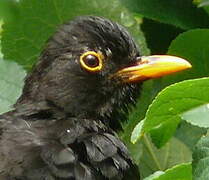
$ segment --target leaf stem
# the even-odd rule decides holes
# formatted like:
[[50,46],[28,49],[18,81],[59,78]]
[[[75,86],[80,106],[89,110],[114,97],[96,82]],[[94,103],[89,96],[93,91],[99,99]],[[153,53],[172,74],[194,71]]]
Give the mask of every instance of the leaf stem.
[[168,159],[169,155],[170,143],[167,143],[165,149],[166,149],[164,159],[163,168],[165,169],[168,165]]
[[147,135],[145,133],[144,138],[144,143],[146,146],[148,150],[151,155],[151,156],[153,159],[158,169],[162,171],[163,170],[159,162],[158,161],[158,160],[154,152],[151,144],[149,140],[148,139]]

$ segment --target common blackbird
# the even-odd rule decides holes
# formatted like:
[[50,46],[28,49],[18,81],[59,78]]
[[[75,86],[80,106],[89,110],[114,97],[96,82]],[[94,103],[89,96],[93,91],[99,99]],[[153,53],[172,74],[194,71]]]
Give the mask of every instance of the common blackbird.
[[177,57],[167,56],[153,56],[141,57],[138,49],[132,38],[129,34],[122,26],[101,17],[88,16],[84,16],[62,25],[48,42],[39,59],[38,63],[30,74],[26,78],[23,93],[14,106],[14,110],[1,115],[0,118],[0,180],[59,180],[63,179],[76,180],[118,180],[122,179],[127,180],[139,180],[140,178],[136,167],[130,157],[126,147],[117,136],[114,131],[116,127],[119,127],[119,121],[125,119],[129,104],[134,105],[139,94],[141,82],[148,79],[162,76],[174,72],[189,68],[191,65],[186,61]]

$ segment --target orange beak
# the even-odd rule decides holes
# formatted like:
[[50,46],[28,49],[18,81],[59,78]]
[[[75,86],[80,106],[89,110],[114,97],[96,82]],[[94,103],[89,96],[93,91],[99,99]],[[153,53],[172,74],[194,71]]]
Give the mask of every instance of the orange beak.
[[187,61],[181,58],[173,56],[165,55],[155,55],[151,56],[145,56],[140,58],[140,59],[135,65],[119,70],[114,76],[118,77],[124,82],[130,83],[131,82],[138,82],[150,79],[157,78],[170,74],[187,69],[192,67],[190,63]]

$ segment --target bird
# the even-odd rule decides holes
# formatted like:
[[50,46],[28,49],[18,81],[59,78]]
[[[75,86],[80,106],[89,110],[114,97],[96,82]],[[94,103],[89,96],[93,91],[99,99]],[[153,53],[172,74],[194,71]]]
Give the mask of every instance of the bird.
[[179,71],[190,68],[191,64],[187,61],[178,57],[163,55],[142,56],[138,46],[127,30],[122,26],[117,23],[103,17],[93,16],[80,16],[60,26],[57,30],[47,42],[36,64],[31,72],[27,75],[23,89],[22,94],[14,105],[12,110],[0,115],[0,180],[105,180],[140,180],[140,175],[138,169],[131,157],[127,148],[117,135],[116,131],[120,128],[120,121],[126,120],[126,115],[130,106],[134,106],[140,94],[141,86],[144,81],[149,79],[156,78]]

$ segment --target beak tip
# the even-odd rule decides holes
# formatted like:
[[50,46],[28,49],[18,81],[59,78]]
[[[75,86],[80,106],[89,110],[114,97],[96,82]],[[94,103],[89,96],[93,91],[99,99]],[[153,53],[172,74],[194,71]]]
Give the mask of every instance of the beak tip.
[[179,71],[188,69],[192,68],[192,66],[190,62],[184,59],[178,57],[174,57],[176,58],[176,62],[180,68],[181,67],[183,68],[181,69],[182,68],[178,69],[181,70]]
[[186,62],[187,62],[186,68],[187,66],[187,70],[188,69],[192,68],[191,62],[190,64],[187,60]]
[[188,61],[187,61],[183,59],[181,59],[177,60],[177,61],[173,63],[173,66],[177,69],[175,70],[180,71],[192,68],[191,62],[190,64]]

